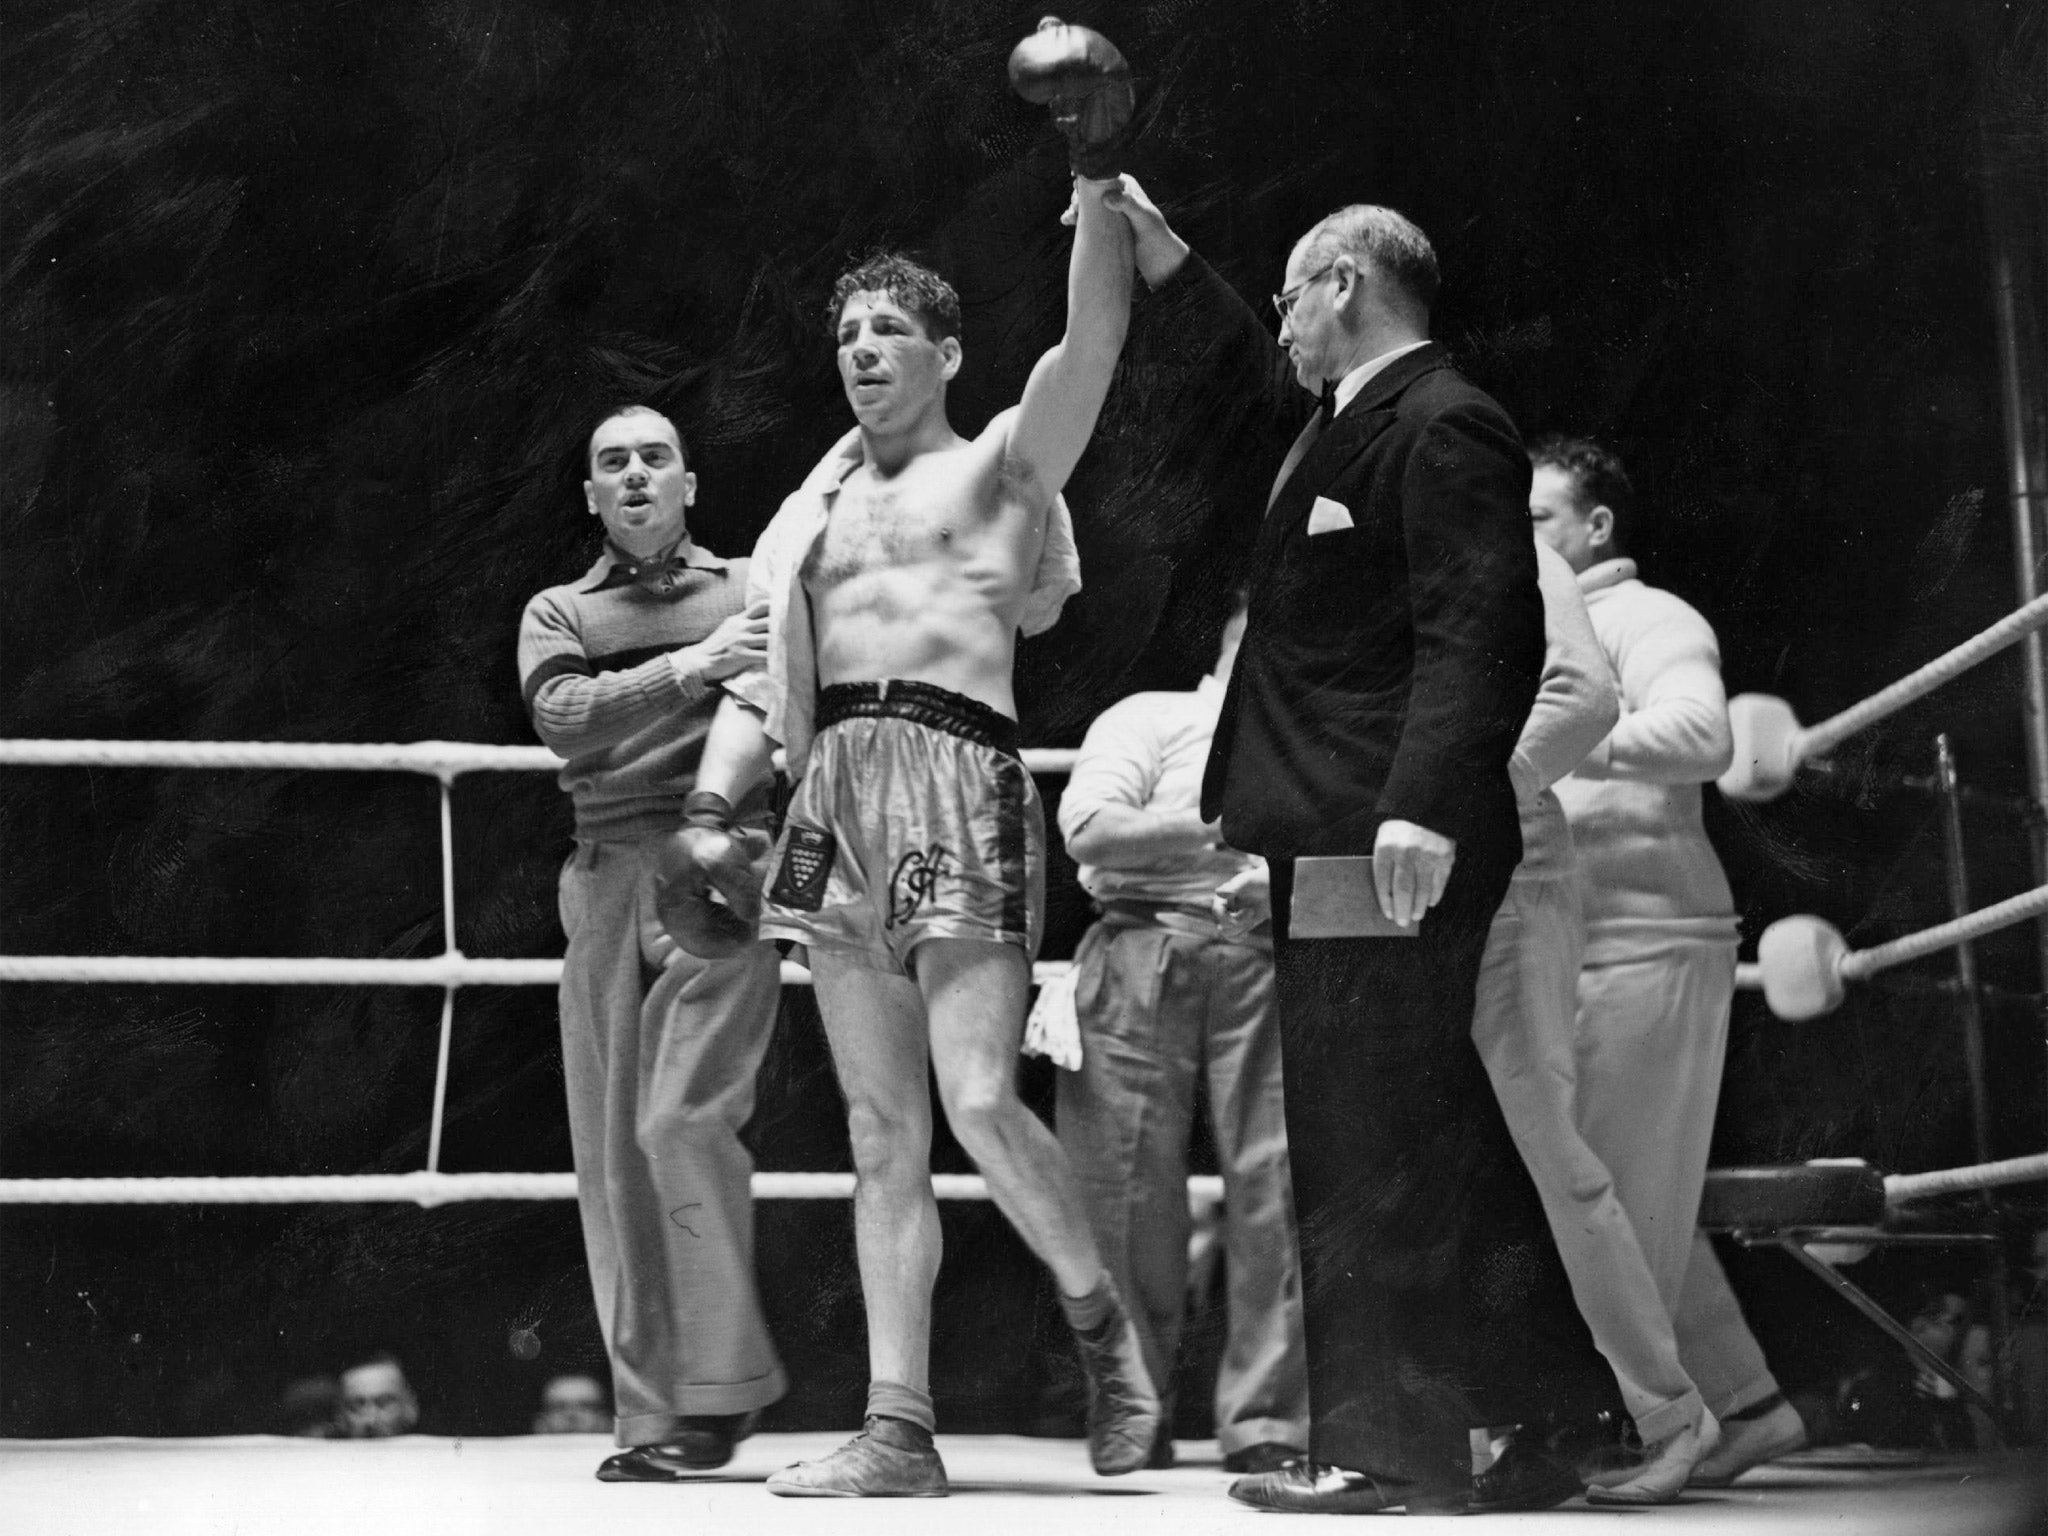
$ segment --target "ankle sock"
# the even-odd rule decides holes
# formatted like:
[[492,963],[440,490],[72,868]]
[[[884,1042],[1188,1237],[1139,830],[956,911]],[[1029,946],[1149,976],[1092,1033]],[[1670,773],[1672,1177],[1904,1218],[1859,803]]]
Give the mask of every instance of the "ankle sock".
[[1117,1310],[1117,1295],[1109,1274],[1105,1271],[1086,1295],[1078,1297],[1060,1293],[1060,1304],[1071,1327],[1078,1333],[1093,1334],[1114,1316]]
[[929,1392],[903,1383],[875,1380],[870,1383],[866,1411],[868,1415],[890,1418],[921,1429],[928,1438],[935,1430],[935,1414],[933,1400]]
[[1788,1402],[1782,1391],[1774,1391],[1764,1399],[1741,1410],[1719,1415],[1722,1422],[1736,1422],[1760,1419]]

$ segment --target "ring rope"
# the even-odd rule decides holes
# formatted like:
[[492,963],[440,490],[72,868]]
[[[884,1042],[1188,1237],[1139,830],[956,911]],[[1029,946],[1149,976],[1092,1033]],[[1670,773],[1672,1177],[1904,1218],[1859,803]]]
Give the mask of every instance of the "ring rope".
[[[555,985],[560,982],[563,960],[471,958],[458,953],[423,959],[83,956],[0,956],[0,982],[133,984],[266,985],[389,985],[433,987]],[[1069,973],[1072,961],[1039,961],[1033,965],[1033,984],[1044,985]],[[780,972],[783,985],[810,986],[811,974],[803,965],[784,961]]]
[[[2048,885],[2041,886],[1964,916],[1891,941],[1845,955],[1838,969],[1843,978],[1853,981],[1967,942],[2048,912]],[[1748,990],[1763,987],[1762,967],[1753,961],[1737,965],[1735,986]]]
[[[202,769],[249,769],[399,771],[419,773],[445,779],[470,771],[559,771],[565,761],[545,747],[489,745],[443,741],[385,744],[108,740],[0,739],[0,766],[60,767],[64,766]],[[1077,754],[1075,749],[1030,748],[1019,755],[1032,773],[1069,773]]]
[[1884,1183],[1887,1203],[1893,1205],[1941,1194],[1981,1190],[2018,1183],[2048,1180],[2048,1153],[2038,1153],[1979,1165],[1911,1174],[1886,1176]]
[[1822,754],[1848,737],[1894,713],[1991,656],[2048,625],[2048,593],[2019,608],[1984,631],[1924,665],[1866,699],[1800,733],[1801,756]]
[[1851,952],[1841,960],[1840,973],[1845,979],[1861,979],[1879,971],[1923,957],[2048,912],[2048,884],[1950,921],[1867,949]]
[[[577,1195],[574,1173],[440,1173],[417,1171],[399,1174],[328,1176],[26,1178],[0,1179],[0,1205],[410,1203],[425,1207],[479,1200],[567,1200]],[[853,1173],[759,1172],[752,1175],[751,1191],[755,1199],[839,1200],[852,1198],[857,1180]],[[986,1183],[979,1175],[933,1174],[934,1197],[943,1200],[976,1201],[989,1199]],[[1217,1175],[1195,1175],[1187,1180],[1191,1198],[1222,1199],[1224,1181]]]

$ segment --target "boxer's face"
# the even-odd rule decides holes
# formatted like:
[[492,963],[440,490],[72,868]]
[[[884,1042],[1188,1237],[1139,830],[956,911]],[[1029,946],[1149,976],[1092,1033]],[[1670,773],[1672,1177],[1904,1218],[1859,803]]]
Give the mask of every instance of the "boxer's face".
[[1534,467],[1530,496],[1530,509],[1535,535],[1562,556],[1576,573],[1611,557],[1612,512],[1604,506],[1582,507],[1582,499],[1574,478],[1566,471],[1548,464]]
[[945,383],[957,373],[962,355],[958,338],[931,339],[922,321],[885,292],[860,291],[850,295],[841,311],[837,333],[837,363],[846,397],[862,427],[884,433],[913,426],[942,394]]
[[697,489],[696,477],[686,469],[677,431],[665,417],[647,410],[614,417],[600,424],[592,436],[589,453],[590,478],[584,484],[588,509],[601,519],[615,545],[630,555],[649,556],[675,543],[686,532],[686,516]]

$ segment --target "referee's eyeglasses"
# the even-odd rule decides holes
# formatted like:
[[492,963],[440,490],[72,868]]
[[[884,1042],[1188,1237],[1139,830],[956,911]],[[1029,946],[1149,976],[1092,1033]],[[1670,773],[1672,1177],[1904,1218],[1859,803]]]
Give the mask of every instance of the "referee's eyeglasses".
[[1289,320],[1292,308],[1309,287],[1331,273],[1337,264],[1337,259],[1283,292],[1272,296],[1272,302],[1280,321],[1284,324]]

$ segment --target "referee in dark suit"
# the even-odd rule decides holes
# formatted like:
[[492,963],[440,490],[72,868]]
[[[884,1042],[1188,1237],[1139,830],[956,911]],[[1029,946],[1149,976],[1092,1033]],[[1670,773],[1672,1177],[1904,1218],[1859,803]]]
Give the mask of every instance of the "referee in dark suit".
[[[1548,1508],[1581,1490],[1568,1465],[1538,1450],[1542,1433],[1619,1407],[1612,1377],[1579,1319],[1540,1208],[1470,1038],[1476,979],[1489,926],[1523,850],[1507,762],[1537,689],[1545,643],[1528,507],[1529,464],[1513,422],[1427,339],[1438,268],[1426,236],[1397,212],[1361,204],[1328,216],[1294,246],[1279,296],[1280,338],[1172,230],[1132,180],[1108,199],[1131,219],[1148,296],[1140,322],[1222,417],[1234,452],[1272,451],[1298,425],[1258,518],[1249,624],[1207,767],[1202,807],[1234,847],[1266,856],[1272,870],[1287,1123],[1303,1263],[1312,1424],[1309,1460],[1233,1484],[1232,1497],[1266,1508],[1335,1512]],[[1313,854],[1369,857],[1378,908],[1409,936],[1298,939],[1288,931],[1296,859]],[[1512,1424],[1527,1427],[1475,1484],[1468,1429]]]

